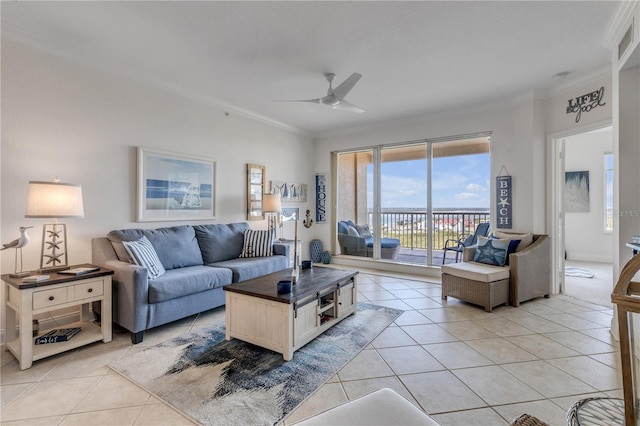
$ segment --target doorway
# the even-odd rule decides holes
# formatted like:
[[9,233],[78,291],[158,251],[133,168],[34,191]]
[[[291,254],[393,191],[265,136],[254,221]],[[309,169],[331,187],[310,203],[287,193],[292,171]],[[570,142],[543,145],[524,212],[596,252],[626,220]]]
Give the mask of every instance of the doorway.
[[555,239],[554,268],[556,281],[554,288],[569,296],[588,302],[611,307],[610,295],[613,287],[613,150],[613,134],[611,125],[607,125],[554,139],[556,167],[554,167],[554,221]]

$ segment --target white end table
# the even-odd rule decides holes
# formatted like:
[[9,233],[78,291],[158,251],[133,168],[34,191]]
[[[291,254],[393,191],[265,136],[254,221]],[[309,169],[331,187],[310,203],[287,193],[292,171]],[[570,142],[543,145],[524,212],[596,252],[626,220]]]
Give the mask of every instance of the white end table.
[[[99,270],[81,275],[69,275],[57,273],[47,273],[51,276],[48,280],[34,283],[25,283],[24,278],[14,278],[7,274],[1,276],[6,289],[6,307],[5,311],[6,343],[5,347],[18,359],[21,371],[30,368],[34,361],[101,340],[106,343],[112,341],[112,285],[111,276],[115,272],[101,267]],[[66,324],[56,328],[68,328],[81,327],[81,332],[68,341],[36,345],[32,331],[34,315],[71,307],[80,307],[79,321],[71,324]],[[90,304],[97,301],[101,303],[101,325],[96,324],[90,311]],[[45,334],[49,330],[40,330],[38,336]],[[92,266],[93,265],[77,265],[72,268]]]

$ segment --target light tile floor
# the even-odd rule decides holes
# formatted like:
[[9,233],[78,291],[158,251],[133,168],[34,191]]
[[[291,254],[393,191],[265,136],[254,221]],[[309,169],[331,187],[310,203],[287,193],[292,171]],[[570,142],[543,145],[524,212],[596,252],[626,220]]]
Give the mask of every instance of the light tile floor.
[[[565,414],[572,402],[590,396],[622,396],[618,344],[610,338],[609,327],[613,311],[609,308],[561,295],[529,301],[518,307],[498,307],[491,313],[452,298],[441,301],[440,285],[417,277],[396,277],[364,273],[359,276],[359,300],[406,310],[399,318],[286,419],[288,425],[381,387],[392,388],[424,410],[443,425],[504,425],[525,411],[553,425],[566,425]],[[2,425],[166,425],[191,424],[190,420],[106,367],[109,362],[125,357],[172,337],[183,334],[224,317],[223,307],[146,332],[143,344],[131,346],[128,333],[116,331],[110,344],[98,343],[36,362],[31,369],[20,371],[13,355],[3,350],[0,376]]]

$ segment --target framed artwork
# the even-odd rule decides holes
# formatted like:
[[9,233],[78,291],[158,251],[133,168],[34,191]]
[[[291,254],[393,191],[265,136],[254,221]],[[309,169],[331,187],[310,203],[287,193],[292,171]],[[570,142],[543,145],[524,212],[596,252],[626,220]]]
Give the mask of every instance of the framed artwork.
[[569,213],[574,212],[590,212],[589,187],[589,171],[575,171],[573,172],[565,172],[565,185],[564,189],[565,199],[565,212]]
[[138,176],[137,191],[137,221],[211,220],[215,218],[215,195],[216,165],[215,161],[173,153],[138,147],[137,152],[137,172]]
[[251,164],[247,164],[247,220],[264,220],[263,202],[265,171],[265,167],[260,165]]
[[280,194],[282,202],[283,201],[307,202],[307,185],[298,183],[275,181],[271,181],[270,184],[271,193]]
[[282,222],[293,221],[296,217],[299,221],[300,220],[299,213],[299,208],[297,207],[283,207],[281,211],[281,217]]

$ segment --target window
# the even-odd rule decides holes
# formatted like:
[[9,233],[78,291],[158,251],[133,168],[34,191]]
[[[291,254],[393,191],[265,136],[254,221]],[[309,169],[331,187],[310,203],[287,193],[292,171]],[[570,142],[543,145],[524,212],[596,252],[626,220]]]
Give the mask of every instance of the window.
[[478,223],[489,221],[490,200],[489,133],[484,134],[428,140],[336,153],[337,211],[337,254],[368,257],[379,260],[419,265],[441,265],[443,261],[443,247],[447,240],[456,241],[463,236],[473,233]]
[[613,153],[605,153],[604,156],[604,224],[604,231],[607,233],[613,233]]

